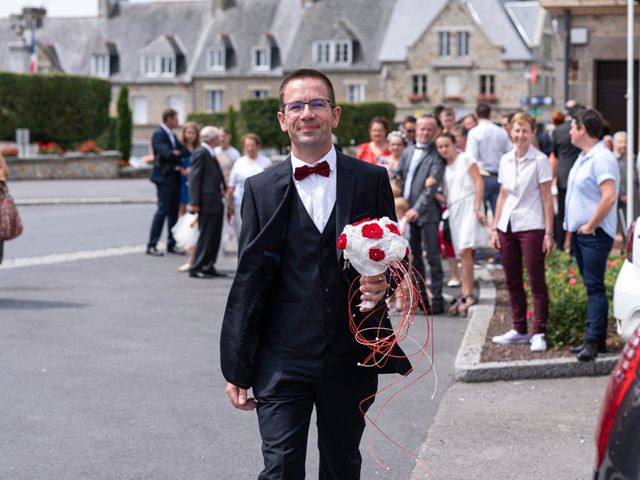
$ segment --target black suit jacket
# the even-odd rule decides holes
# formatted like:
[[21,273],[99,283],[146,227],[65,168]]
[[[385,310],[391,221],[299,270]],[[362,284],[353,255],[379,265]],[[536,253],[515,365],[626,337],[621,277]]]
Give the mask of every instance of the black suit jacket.
[[[287,226],[289,208],[294,188],[290,158],[284,162],[246,180],[242,206],[242,227],[239,240],[239,260],[235,278],[229,294],[221,332],[221,366],[224,377],[232,384],[245,388],[253,386],[255,367],[255,357],[260,341],[260,323],[270,321],[263,313],[266,299],[277,272]],[[365,218],[388,217],[395,219],[395,208],[387,171],[383,168],[374,166],[337,152],[336,238],[335,242],[346,225]],[[386,371],[407,372],[412,367],[406,358],[393,358],[387,365]],[[358,274],[350,268],[344,272],[349,278],[348,285]],[[404,357],[401,351],[397,346],[393,356]],[[336,248],[335,254],[340,260],[341,252]],[[359,315],[358,308],[353,308],[354,312]],[[387,320],[382,323],[390,327]]]
[[[152,135],[152,149],[154,157],[154,163],[151,175],[151,180],[155,183],[163,183],[173,181],[179,178],[179,168],[182,163],[182,158],[189,155],[189,151],[179,141],[174,134],[175,145],[175,149],[172,145],[170,137],[163,128],[157,126]],[[172,150],[178,150],[180,153],[179,157],[173,154]]]
[[570,120],[559,125],[555,128],[552,134],[553,152],[557,160],[557,170],[556,172],[558,187],[566,190],[569,173],[581,150],[571,143],[570,134],[571,122]]
[[222,196],[224,192],[222,173],[216,159],[209,152],[205,147],[201,146],[193,151],[189,172],[189,202],[193,205],[198,205],[201,213],[218,213],[223,211]]
[[[424,151],[419,161],[419,165],[415,171],[412,181],[408,200],[410,207],[419,212],[420,216],[417,222],[420,225],[429,222],[437,222],[441,219],[440,207],[437,201],[434,197],[443,179],[445,166],[444,162],[437,152],[435,142],[431,142]],[[415,149],[415,144],[405,149],[398,168],[398,174],[406,181],[408,176],[411,162]],[[425,181],[429,176],[433,177],[437,180],[437,184],[431,187],[425,187]]]

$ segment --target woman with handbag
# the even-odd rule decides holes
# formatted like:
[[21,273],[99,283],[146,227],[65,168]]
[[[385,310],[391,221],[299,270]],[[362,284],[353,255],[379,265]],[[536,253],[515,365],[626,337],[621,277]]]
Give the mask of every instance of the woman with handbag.
[[482,206],[483,202],[484,186],[476,160],[465,152],[458,153],[456,149],[455,137],[450,133],[443,133],[435,140],[439,155],[446,161],[444,180],[445,193],[449,215],[448,219],[451,241],[455,252],[461,259],[461,295],[449,308],[449,314],[466,314],[470,306],[474,305],[477,301],[473,294],[474,249],[487,244],[487,234],[484,225],[485,220]]

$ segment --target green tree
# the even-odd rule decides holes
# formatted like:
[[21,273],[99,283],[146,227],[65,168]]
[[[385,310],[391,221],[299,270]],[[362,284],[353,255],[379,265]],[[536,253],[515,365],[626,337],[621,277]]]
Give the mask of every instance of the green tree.
[[234,108],[230,105],[227,114],[226,123],[226,127],[229,133],[230,139],[230,144],[237,148],[239,139],[237,130],[236,121],[236,117]]
[[121,152],[123,160],[129,160],[132,142],[132,114],[129,105],[129,91],[127,85],[122,85],[119,94],[117,102],[117,113],[118,113],[116,125],[116,148]]

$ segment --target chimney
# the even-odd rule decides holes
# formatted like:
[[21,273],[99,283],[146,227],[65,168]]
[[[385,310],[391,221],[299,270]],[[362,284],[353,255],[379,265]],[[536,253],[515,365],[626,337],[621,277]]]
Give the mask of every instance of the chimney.
[[119,9],[121,1],[127,1],[125,0],[98,0],[98,13],[99,17],[107,18],[111,18],[119,14]]
[[218,11],[220,11],[225,10],[229,8],[234,7],[236,3],[235,0],[212,0],[212,8],[214,16]]

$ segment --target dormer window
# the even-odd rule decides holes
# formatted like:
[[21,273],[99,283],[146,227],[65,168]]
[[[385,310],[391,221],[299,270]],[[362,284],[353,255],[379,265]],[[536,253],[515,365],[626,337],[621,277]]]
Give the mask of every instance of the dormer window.
[[353,56],[352,42],[347,40],[340,40],[338,41],[319,41],[314,43],[313,48],[313,59],[316,64],[323,65],[351,65]]
[[90,75],[95,77],[108,78],[110,74],[110,62],[109,55],[105,54],[95,54],[91,56],[90,65]]
[[156,67],[156,60],[155,55],[147,55],[142,58],[142,68],[144,76],[150,77],[157,76],[158,71]]
[[160,74],[163,76],[174,76],[176,71],[175,66],[175,58],[171,56],[159,56],[160,70]]
[[225,48],[221,47],[214,47],[209,50],[208,61],[208,69],[211,71],[224,71],[226,68],[226,55]]
[[252,49],[253,69],[263,71],[270,70],[271,64],[270,52],[268,48],[264,47],[255,47]]

